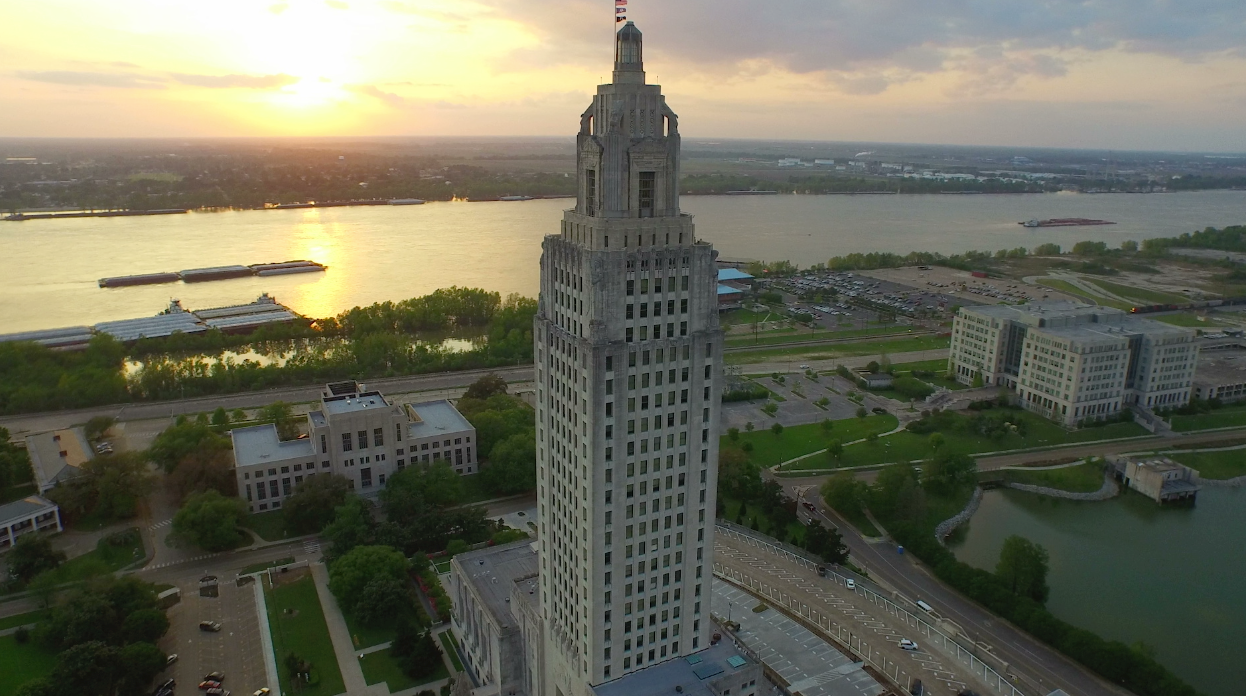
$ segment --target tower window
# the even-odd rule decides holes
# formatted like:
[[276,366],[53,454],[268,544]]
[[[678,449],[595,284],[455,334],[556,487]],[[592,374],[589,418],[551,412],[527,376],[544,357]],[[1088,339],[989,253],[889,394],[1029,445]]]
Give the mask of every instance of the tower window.
[[596,175],[594,169],[589,169],[585,171],[585,190],[584,194],[585,206],[585,213],[590,216],[595,215],[596,199],[595,193],[596,189]]
[[655,172],[639,172],[638,205],[640,217],[652,217],[653,215],[655,188]]

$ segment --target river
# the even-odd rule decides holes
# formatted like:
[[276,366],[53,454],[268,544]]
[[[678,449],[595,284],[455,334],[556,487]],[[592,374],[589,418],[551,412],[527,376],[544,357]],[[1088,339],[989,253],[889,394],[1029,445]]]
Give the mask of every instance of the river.
[[1055,499],[1011,490],[988,491],[964,534],[950,544],[960,560],[993,571],[1005,537],[1017,533],[1045,547],[1050,555],[1048,608],[1058,617],[1103,636],[1132,645],[1140,640],[1155,649],[1155,658],[1205,694],[1237,694],[1246,680],[1246,661],[1239,656],[1246,636],[1246,489],[1207,488],[1199,492],[1195,507],[1162,507],[1133,492],[1105,502],[1079,502]]
[[[426,205],[192,213],[184,215],[0,222],[0,252],[5,271],[0,277],[0,333],[80,325],[153,315],[176,296],[190,310],[246,302],[266,291],[305,316],[328,316],[357,305],[421,295],[451,284],[536,295],[541,237],[555,232],[567,199],[518,202],[430,203]],[[789,259],[804,267],[850,252],[932,250],[952,253],[974,249],[991,250],[1056,241],[1066,247],[1085,239],[1121,242],[1246,222],[1246,191],[1209,191],[1160,194],[880,195],[684,196],[683,210],[696,216],[697,235],[714,243],[724,258]],[[105,289],[97,287],[98,278],[222,265],[276,262],[305,258],[329,265],[326,273]],[[1103,218],[1120,223],[1103,227],[1024,229],[1016,221],[1054,217]]]

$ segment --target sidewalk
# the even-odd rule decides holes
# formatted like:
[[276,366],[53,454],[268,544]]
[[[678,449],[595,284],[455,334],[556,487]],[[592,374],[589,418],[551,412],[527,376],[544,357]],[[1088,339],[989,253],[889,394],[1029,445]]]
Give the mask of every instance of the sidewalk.
[[328,570],[322,563],[313,563],[310,567],[319,599],[321,603],[339,667],[346,689],[348,695],[386,696],[390,693],[387,686],[384,682],[373,686],[367,685],[351,639],[350,633],[338,604],[328,587]]

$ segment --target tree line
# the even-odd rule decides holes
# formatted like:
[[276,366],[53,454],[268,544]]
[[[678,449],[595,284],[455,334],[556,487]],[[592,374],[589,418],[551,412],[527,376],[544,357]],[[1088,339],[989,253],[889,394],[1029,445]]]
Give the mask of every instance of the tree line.
[[[211,331],[202,336],[175,335],[162,339],[143,339],[128,347],[106,335],[96,335],[84,351],[54,351],[34,343],[0,342],[0,415],[96,406],[131,401],[170,399],[351,379],[526,364],[532,361],[532,321],[537,301],[512,294],[503,300],[499,294],[476,289],[450,288],[399,303],[380,303],[364,308],[356,308],[306,326],[267,327],[249,337],[234,337]],[[453,329],[478,326],[485,334],[470,350],[455,352],[414,340],[420,331]],[[283,365],[206,360],[228,347],[244,346],[250,341],[267,341],[256,346],[262,351],[293,353]],[[144,365],[127,381],[124,370],[125,359],[142,357]],[[199,351],[189,356],[181,351]]]

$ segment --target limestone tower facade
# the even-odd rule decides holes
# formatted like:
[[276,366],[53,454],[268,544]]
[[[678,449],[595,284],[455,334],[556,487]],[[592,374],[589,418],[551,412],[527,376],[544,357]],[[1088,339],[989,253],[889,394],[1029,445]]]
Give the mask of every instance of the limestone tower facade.
[[583,696],[596,684],[708,647],[709,621],[723,339],[717,312],[716,253],[710,244],[696,239],[691,216],[680,212],[678,191],[680,143],[677,116],[666,104],[659,85],[645,84],[641,32],[629,21],[617,33],[613,82],[599,86],[591,105],[581,116],[577,145],[578,194],[575,207],[565,211],[559,232],[543,240],[539,310],[534,321],[539,529],[541,646],[528,654],[541,665],[530,686],[549,696]]

